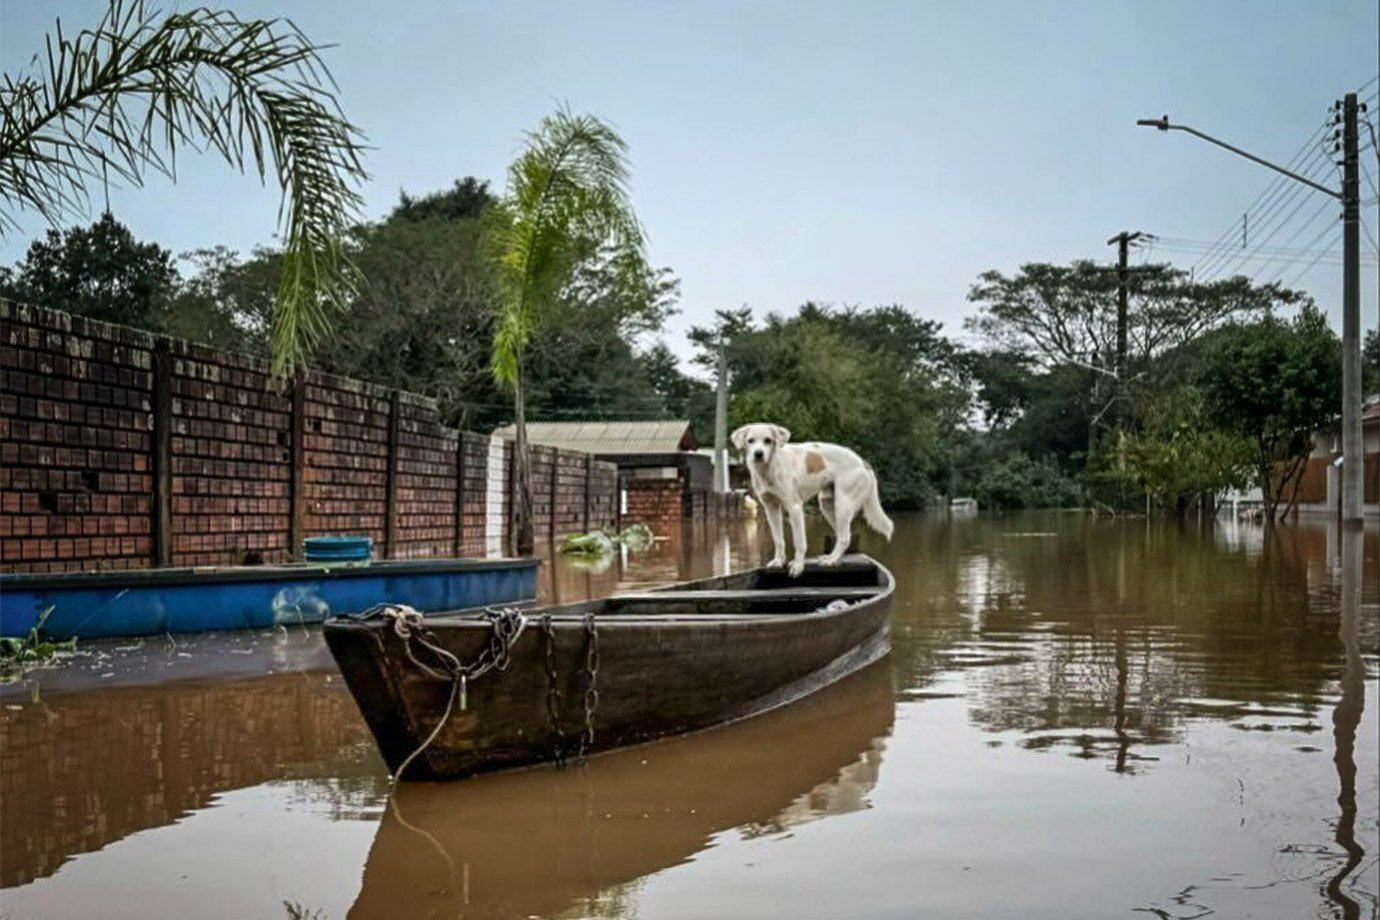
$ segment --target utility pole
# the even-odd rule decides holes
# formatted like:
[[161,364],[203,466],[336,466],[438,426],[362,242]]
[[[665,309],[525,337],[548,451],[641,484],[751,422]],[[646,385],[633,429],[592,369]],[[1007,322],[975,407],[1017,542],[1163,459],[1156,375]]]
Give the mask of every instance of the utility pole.
[[728,477],[726,448],[727,442],[728,375],[725,348],[721,333],[719,345],[714,442],[714,463],[713,467],[714,483],[713,492],[729,492],[727,483]]
[[1343,206],[1343,359],[1342,437],[1343,445],[1342,470],[1341,520],[1345,524],[1360,524],[1363,519],[1363,468],[1361,428],[1361,391],[1359,264],[1359,143],[1357,94],[1353,92],[1333,104],[1334,123],[1341,123],[1340,135],[1343,172],[1342,188],[1340,192],[1186,125],[1171,124],[1167,115],[1157,119],[1139,119],[1136,124],[1164,132],[1175,130],[1193,135],[1275,171],[1341,202]]
[[1343,215],[1343,412],[1342,519],[1344,523],[1360,523],[1363,518],[1362,404],[1360,339],[1359,206],[1359,153],[1358,106],[1356,93],[1347,93],[1341,105],[1343,169],[1342,193]]
[[1118,244],[1118,299],[1115,372],[1117,411],[1116,415],[1118,432],[1124,431],[1126,420],[1125,382],[1128,348],[1129,248],[1131,243],[1143,236],[1142,232],[1129,232],[1123,231],[1107,241],[1107,245]]

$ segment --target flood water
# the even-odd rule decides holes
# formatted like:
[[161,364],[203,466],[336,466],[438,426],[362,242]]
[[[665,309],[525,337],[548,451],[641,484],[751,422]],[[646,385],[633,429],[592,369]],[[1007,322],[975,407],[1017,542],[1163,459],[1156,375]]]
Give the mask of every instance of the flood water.
[[[893,652],[885,661],[797,705],[736,726],[591,759],[583,768],[532,770],[443,784],[407,784],[390,800],[386,772],[315,631],[101,644],[68,665],[0,691],[0,913],[7,918],[503,918],[550,917],[1359,918],[1380,916],[1379,533],[1343,535],[1328,526],[1200,528],[1051,516],[899,519],[895,542],[861,541],[897,575]],[[563,601],[749,565],[764,556],[754,524],[722,533],[697,533],[601,570],[544,566],[542,595]]]

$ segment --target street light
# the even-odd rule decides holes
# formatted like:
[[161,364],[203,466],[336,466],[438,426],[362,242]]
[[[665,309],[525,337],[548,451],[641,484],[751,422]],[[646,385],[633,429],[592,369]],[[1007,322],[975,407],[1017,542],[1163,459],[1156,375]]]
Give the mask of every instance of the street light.
[[1362,521],[1363,462],[1362,458],[1359,263],[1359,147],[1357,95],[1349,92],[1341,104],[1343,163],[1342,190],[1337,191],[1186,125],[1171,124],[1167,115],[1154,119],[1137,119],[1137,126],[1152,127],[1162,132],[1176,130],[1188,133],[1273,170],[1341,202],[1343,206],[1343,423],[1342,520],[1349,523]]

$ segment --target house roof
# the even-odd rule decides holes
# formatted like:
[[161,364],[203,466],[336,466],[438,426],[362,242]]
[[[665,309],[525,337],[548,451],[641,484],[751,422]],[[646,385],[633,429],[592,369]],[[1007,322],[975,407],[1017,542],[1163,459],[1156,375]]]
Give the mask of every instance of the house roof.
[[[664,421],[537,422],[527,424],[528,441],[534,444],[593,454],[597,456],[641,454],[676,453],[696,448],[689,420]],[[515,426],[509,425],[495,430],[494,434],[507,440],[515,437]]]

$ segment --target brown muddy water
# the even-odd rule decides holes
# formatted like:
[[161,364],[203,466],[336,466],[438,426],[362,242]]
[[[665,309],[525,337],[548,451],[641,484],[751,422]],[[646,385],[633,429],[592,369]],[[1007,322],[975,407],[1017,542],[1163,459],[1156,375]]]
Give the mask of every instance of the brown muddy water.
[[[1373,918],[1380,914],[1377,645],[1380,623],[1380,534],[1346,537],[1323,525],[1275,531],[1224,524],[1214,530],[1048,516],[901,519],[892,545],[862,541],[897,574],[893,653],[887,660],[798,705],[730,728],[595,758],[583,768],[534,770],[437,785],[407,785],[390,801],[384,768],[315,631],[102,644],[69,665],[0,692],[0,916],[12,918],[508,918],[512,917]],[[764,558],[750,524],[730,533],[699,533],[597,572],[563,563],[543,575],[543,595],[565,601],[639,584],[704,575]]]

